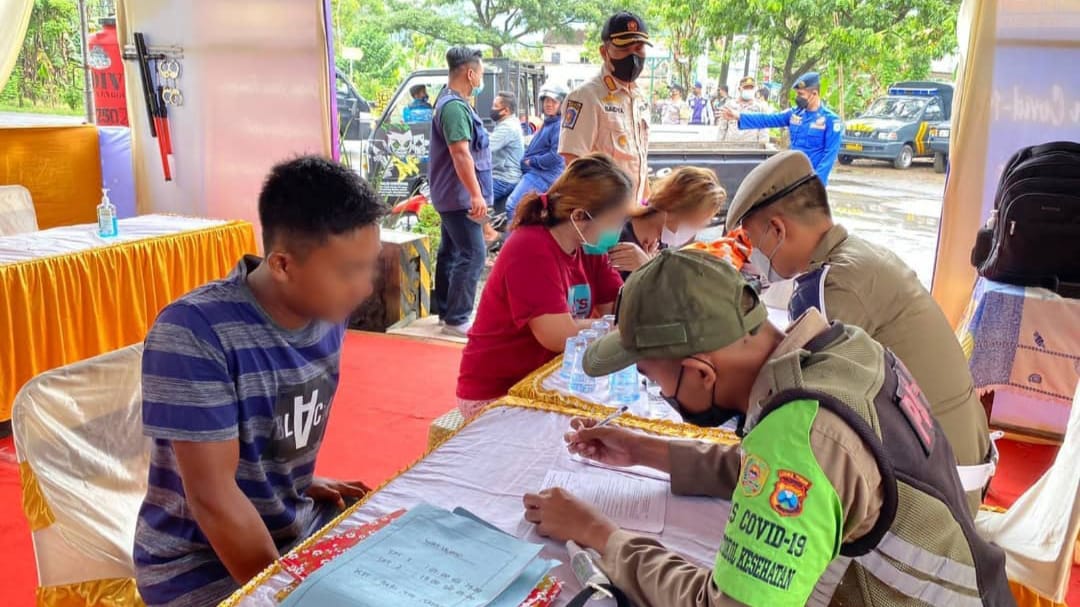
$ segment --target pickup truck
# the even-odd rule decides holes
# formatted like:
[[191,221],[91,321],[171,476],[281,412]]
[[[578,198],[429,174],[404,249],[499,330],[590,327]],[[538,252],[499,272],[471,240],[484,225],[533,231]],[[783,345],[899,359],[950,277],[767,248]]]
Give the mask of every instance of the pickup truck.
[[851,164],[856,157],[891,161],[895,168],[904,169],[909,168],[916,157],[928,157],[934,154],[929,146],[929,135],[930,125],[950,118],[953,93],[952,84],[924,81],[897,83],[890,87],[887,96],[876,99],[864,113],[846,123],[839,158],[840,164]]
[[[426,86],[429,98],[433,101],[446,82],[446,70],[431,69],[414,72],[402,82],[376,124],[367,149],[368,177],[394,210],[387,222],[388,226],[406,228],[413,224],[420,207],[429,202],[426,179],[431,122],[406,122],[406,109],[412,101],[409,90],[418,83]],[[717,127],[684,125],[674,126],[652,125],[648,163],[650,177],[661,178],[678,166],[691,165],[705,167],[714,171],[732,199],[736,189],[749,172],[776,152],[757,144],[719,143]],[[544,73],[530,65],[495,59],[486,65],[484,91],[475,102],[478,108],[490,107],[494,91],[516,88],[523,122],[540,114],[538,94]],[[494,128],[485,110],[481,112],[486,128]]]
[[929,133],[929,146],[934,155],[934,168],[936,173],[945,173],[947,169],[949,154],[949,145],[951,129],[951,121],[943,121],[931,126]]

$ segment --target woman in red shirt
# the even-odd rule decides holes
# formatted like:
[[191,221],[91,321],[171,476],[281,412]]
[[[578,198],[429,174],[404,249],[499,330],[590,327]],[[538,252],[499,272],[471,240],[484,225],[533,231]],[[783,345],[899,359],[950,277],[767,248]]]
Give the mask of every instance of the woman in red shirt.
[[519,203],[512,226],[513,233],[498,256],[482,294],[461,362],[457,390],[459,408],[467,418],[506,393],[516,383],[563,351],[566,339],[591,326],[591,318],[611,312],[623,280],[609,263],[607,252],[617,241],[634,193],[629,177],[607,156],[598,154],[579,158],[571,163],[545,194],[530,193]]

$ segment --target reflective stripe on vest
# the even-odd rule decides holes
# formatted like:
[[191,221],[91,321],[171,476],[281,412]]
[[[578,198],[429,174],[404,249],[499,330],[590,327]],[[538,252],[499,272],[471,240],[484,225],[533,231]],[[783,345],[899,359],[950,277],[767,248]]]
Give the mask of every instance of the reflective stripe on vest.
[[951,607],[982,607],[983,603],[980,597],[957,592],[933,581],[924,580],[902,571],[875,550],[856,559],[857,563],[865,570],[881,582],[900,593],[931,605],[947,605]]
[[876,548],[877,551],[924,574],[972,591],[978,593],[977,575],[974,567],[934,553],[913,544],[889,531],[882,539]]
[[818,581],[806,604],[807,607],[828,607],[831,603],[835,592],[851,564],[852,558],[838,555],[829,565]]

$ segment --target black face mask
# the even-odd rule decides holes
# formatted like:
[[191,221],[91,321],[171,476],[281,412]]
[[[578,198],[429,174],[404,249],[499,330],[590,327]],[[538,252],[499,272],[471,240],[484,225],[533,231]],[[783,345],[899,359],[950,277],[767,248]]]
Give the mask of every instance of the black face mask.
[[612,73],[614,77],[623,82],[634,82],[640,75],[644,67],[644,59],[636,54],[631,54],[624,58],[611,60],[613,68]]
[[[680,414],[686,423],[701,427],[717,427],[737,416],[742,416],[739,410],[718,408],[714,404],[704,411],[695,413],[686,411],[677,398],[685,367],[680,366],[675,392],[672,396],[662,396],[667,403]],[[706,364],[715,369],[709,362],[699,359],[695,359]],[[739,426],[741,430],[743,424],[740,420]]]
[[491,116],[492,121],[497,122],[501,121],[503,119],[503,115],[502,111],[498,110],[492,109],[490,113],[490,118]]
[[809,101],[806,97],[797,96],[795,99],[796,106],[800,109],[805,109],[809,106]]

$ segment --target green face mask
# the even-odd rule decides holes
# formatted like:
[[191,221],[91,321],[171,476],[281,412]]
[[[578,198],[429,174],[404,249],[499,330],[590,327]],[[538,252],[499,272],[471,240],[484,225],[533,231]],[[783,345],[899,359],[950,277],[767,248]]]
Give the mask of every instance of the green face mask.
[[[589,243],[577,226],[576,222],[571,218],[572,223],[582,241],[582,248],[585,253],[591,255],[602,255],[606,253],[619,242],[621,232],[618,228],[603,231],[599,236],[596,243]],[[586,213],[592,221],[592,216]]]

